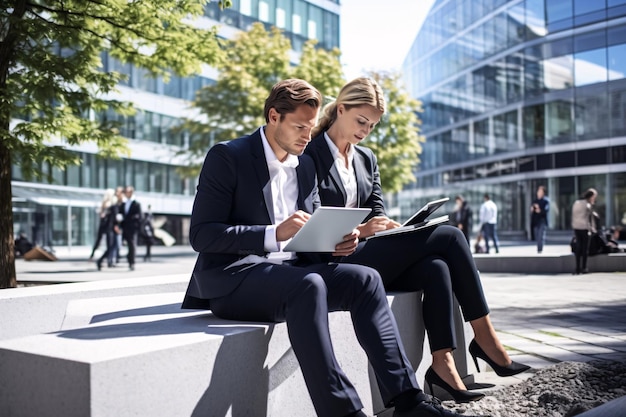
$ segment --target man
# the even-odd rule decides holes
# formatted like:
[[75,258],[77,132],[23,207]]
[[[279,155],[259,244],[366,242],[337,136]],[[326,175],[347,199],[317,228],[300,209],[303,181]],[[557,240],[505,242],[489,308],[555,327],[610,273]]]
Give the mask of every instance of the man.
[[469,243],[472,224],[472,210],[468,203],[464,199],[460,194],[455,197],[455,214],[454,212],[456,226],[462,231],[468,243]]
[[495,252],[499,254],[499,244],[497,234],[497,218],[498,210],[496,205],[490,198],[489,194],[484,194],[484,203],[480,206],[479,217],[481,225],[481,229],[485,243],[485,253],[489,253],[489,240],[492,240],[495,248]]
[[531,211],[531,229],[532,227],[534,237],[537,243],[537,252],[541,255],[545,242],[546,231],[548,227],[548,215],[550,207],[550,202],[547,195],[545,186],[541,185],[537,187],[536,196],[537,198],[533,201],[530,209]]
[[127,185],[124,190],[124,194],[127,199],[120,204],[120,211],[123,217],[121,224],[122,230],[122,237],[127,243],[128,249],[128,253],[127,257],[130,270],[134,270],[137,242],[142,216],[140,203],[135,200],[134,195],[134,186]]
[[[328,255],[286,252],[281,250],[320,205],[313,162],[308,156],[302,156],[318,116],[322,98],[316,89],[303,80],[291,79],[276,83],[266,101],[264,112],[266,124],[251,135],[213,146],[208,152],[200,174],[190,224],[190,243],[199,254],[182,308],[210,308],[216,316],[233,320],[286,322],[292,347],[298,360],[317,414],[324,417],[365,416],[356,390],[339,366],[333,352],[328,326],[328,312],[342,310],[351,311],[357,335],[376,372],[385,404],[395,406],[394,417],[458,416],[442,408],[423,393],[416,383],[414,372],[405,355],[379,274],[373,269],[361,265],[333,263]],[[337,244],[334,256],[344,256],[353,253],[358,243],[358,232],[354,231]]]

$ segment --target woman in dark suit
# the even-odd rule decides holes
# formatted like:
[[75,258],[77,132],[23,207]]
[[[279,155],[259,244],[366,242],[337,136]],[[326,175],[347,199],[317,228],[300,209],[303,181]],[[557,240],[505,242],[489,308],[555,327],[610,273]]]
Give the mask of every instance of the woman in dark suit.
[[[482,398],[483,394],[467,390],[458,373],[451,353],[456,347],[453,319],[453,300],[456,295],[465,319],[472,325],[475,337],[470,344],[470,354],[489,363],[500,376],[509,376],[528,370],[528,366],[513,362],[498,339],[489,317],[489,310],[483,292],[479,276],[466,240],[461,231],[454,226],[444,225],[413,232],[382,237],[361,242],[356,252],[343,258],[343,262],[363,264],[378,269],[388,290],[424,291],[423,315],[434,363],[425,375],[429,386],[435,384],[446,390],[460,403]],[[370,149],[357,145],[365,139],[379,121],[385,110],[383,92],[376,82],[368,78],[357,78],[344,86],[335,101],[325,107],[319,123],[313,132],[314,138],[305,151],[315,161],[318,178],[319,193],[323,206],[370,207],[372,212],[359,227],[361,239],[378,231],[399,227],[399,223],[386,217],[376,158]]]

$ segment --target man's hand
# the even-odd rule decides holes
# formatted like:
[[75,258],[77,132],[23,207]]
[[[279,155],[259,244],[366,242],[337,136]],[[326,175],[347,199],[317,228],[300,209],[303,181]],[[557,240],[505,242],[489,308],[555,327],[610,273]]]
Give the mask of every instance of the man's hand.
[[276,237],[277,241],[285,241],[293,237],[308,220],[311,216],[310,214],[305,212],[301,210],[298,210],[282,222],[276,227]]
[[344,236],[343,241],[335,246],[335,251],[332,256],[347,256],[351,254],[355,251],[357,246],[359,242],[359,237],[360,233],[358,229],[354,229],[350,234]]

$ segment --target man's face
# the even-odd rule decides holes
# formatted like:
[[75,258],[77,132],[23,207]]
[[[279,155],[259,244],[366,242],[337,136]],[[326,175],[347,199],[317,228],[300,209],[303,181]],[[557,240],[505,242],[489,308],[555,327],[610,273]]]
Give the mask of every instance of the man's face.
[[543,198],[544,194],[543,189],[539,188],[537,191],[537,198],[539,199]]
[[268,140],[278,159],[282,161],[287,157],[287,154],[297,155],[301,155],[304,151],[311,139],[311,132],[316,123],[318,117],[319,109],[304,104],[297,107],[295,112],[285,114],[282,120],[280,115],[273,109],[270,110],[269,119],[269,123],[273,128],[273,135],[268,135]]

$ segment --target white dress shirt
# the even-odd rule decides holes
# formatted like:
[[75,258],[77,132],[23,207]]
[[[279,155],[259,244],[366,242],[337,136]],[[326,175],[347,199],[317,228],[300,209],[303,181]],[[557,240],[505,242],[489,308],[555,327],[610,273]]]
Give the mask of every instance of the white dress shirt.
[[277,243],[276,234],[277,225],[286,219],[298,209],[297,205],[298,189],[296,167],[300,164],[297,156],[289,154],[284,162],[278,160],[265,135],[264,128],[260,130],[265,156],[270,178],[270,186],[272,197],[274,220],[274,224],[266,226],[264,238],[264,249],[269,253],[265,256],[249,255],[229,265],[225,269],[242,265],[253,265],[266,262],[280,264],[284,261],[297,258],[295,252],[286,252],[281,249],[291,240]]
[[357,199],[357,187],[356,176],[353,165],[354,153],[354,147],[350,144],[348,144],[348,150],[347,155],[348,163],[346,168],[345,161],[338,148],[325,131],[324,133],[324,137],[334,158],[334,163],[338,171],[346,193],[346,207],[357,207],[358,202]]

